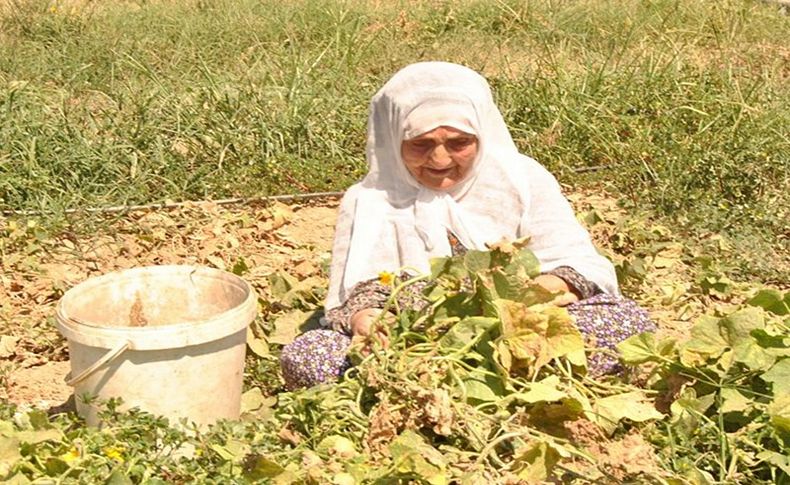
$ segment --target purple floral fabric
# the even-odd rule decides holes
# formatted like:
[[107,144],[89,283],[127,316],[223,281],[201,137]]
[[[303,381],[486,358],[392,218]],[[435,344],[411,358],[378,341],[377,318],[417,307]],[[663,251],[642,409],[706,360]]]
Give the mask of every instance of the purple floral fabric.
[[326,329],[319,329],[306,332],[284,347],[281,354],[280,363],[287,389],[292,390],[305,387],[309,387],[325,382],[332,382],[338,379],[351,365],[346,353],[352,340],[345,334]]
[[593,297],[570,304],[566,307],[569,313],[575,317],[577,327],[584,336],[589,347],[598,349],[602,351],[592,351],[588,356],[588,365],[589,373],[593,377],[616,372],[621,370],[615,354],[615,346],[627,338],[640,333],[656,330],[656,325],[650,318],[648,313],[635,302],[625,298],[601,293]]

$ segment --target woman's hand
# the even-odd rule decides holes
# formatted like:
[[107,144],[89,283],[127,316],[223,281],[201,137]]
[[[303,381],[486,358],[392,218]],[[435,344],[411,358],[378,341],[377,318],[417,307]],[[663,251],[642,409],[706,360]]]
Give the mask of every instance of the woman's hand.
[[[367,338],[371,337],[371,332],[373,324],[383,310],[372,308],[357,311],[350,319],[350,325],[353,336],[359,336]],[[386,327],[382,325],[378,325],[374,333],[373,337],[379,340],[382,346],[386,348],[388,345],[388,333]]]
[[575,293],[573,288],[566,283],[568,282],[557,276],[549,274],[543,274],[536,277],[534,280],[537,284],[551,292],[563,292],[549,303],[559,306],[565,306],[575,302],[579,301],[579,296]]

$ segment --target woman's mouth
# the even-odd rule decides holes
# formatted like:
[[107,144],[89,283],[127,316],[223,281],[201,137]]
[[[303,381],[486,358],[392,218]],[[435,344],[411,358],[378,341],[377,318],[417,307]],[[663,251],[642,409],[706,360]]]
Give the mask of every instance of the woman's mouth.
[[426,167],[423,169],[428,172],[431,176],[438,177],[445,177],[451,175],[454,169],[453,167],[450,167],[442,169],[438,169]]

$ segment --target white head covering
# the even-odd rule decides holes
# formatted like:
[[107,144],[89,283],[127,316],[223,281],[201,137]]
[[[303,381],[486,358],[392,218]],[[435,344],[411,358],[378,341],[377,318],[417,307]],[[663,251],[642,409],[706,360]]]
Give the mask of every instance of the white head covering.
[[[341,304],[355,284],[375,277],[382,271],[396,272],[406,267],[422,272],[429,271],[429,258],[452,254],[446,232],[451,231],[466,248],[486,250],[486,243],[531,235],[530,247],[537,255],[543,271],[567,264],[608,291],[616,294],[617,286],[612,265],[596,253],[585,230],[579,226],[555,179],[535,161],[519,154],[484,78],[466,67],[443,62],[424,62],[410,65],[395,74],[372,99],[368,124],[367,157],[369,172],[363,180],[348,190],[341,204],[336,231],[326,306],[329,310]],[[447,126],[478,136],[478,155],[464,179],[446,191],[430,189],[420,184],[408,171],[401,157],[401,142],[440,127]]]

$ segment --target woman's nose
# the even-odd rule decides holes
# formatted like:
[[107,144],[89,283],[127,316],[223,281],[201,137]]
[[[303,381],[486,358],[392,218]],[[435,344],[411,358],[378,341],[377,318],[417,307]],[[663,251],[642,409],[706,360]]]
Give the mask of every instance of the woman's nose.
[[440,167],[446,165],[450,164],[452,160],[449,153],[445,147],[443,143],[435,147],[431,154],[430,160],[432,165]]

